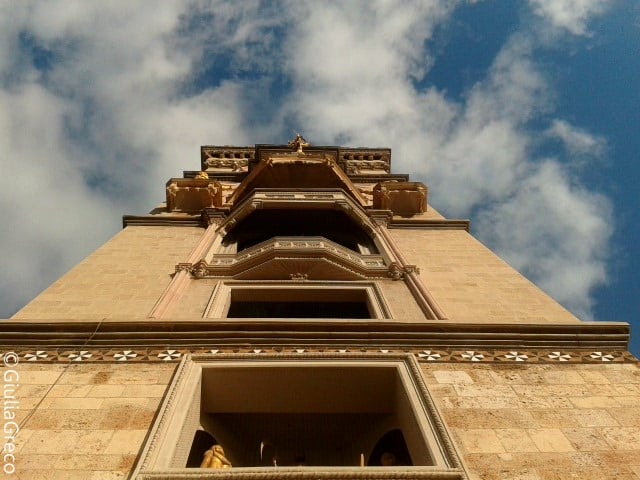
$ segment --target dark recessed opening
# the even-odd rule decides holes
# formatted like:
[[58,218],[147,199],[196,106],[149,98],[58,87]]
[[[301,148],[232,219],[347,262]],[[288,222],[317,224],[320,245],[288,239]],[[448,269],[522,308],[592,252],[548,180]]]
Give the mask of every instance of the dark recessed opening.
[[238,287],[232,288],[227,318],[321,318],[344,319],[365,319],[376,318],[375,312],[371,307],[366,289],[326,287],[321,288],[307,287],[256,288]]
[[241,251],[252,246],[277,236],[298,236],[302,237],[311,236],[321,236],[356,252],[360,252],[363,247],[372,253],[378,253],[372,240],[354,220],[342,212],[331,210],[296,210],[274,209],[272,210],[259,210],[252,213],[238,225],[224,238],[223,245],[237,243],[237,251]]
[[[219,442],[233,467],[314,466],[359,466],[361,461],[368,462],[368,466],[391,466],[434,465],[429,449],[415,427],[417,421],[408,403],[409,397],[396,368],[375,366],[368,367],[328,366],[309,365],[280,368],[268,364],[247,367],[211,368],[202,370],[201,400],[200,404],[200,427],[211,434],[210,441]],[[380,459],[393,455],[394,463],[385,463]],[[191,451],[202,452],[204,445],[196,448]],[[195,457],[189,464],[195,466]]]
[[404,437],[400,429],[393,429],[385,434],[376,444],[369,458],[367,466],[409,466],[413,465]]
[[323,302],[283,301],[232,301],[227,316],[231,318],[354,318],[358,319],[371,318],[366,302],[362,301],[342,302],[327,301]]
[[205,451],[209,449],[213,445],[218,443],[216,439],[212,435],[205,431],[201,430],[197,430],[195,433],[192,445],[187,462],[187,468],[195,468],[200,467]]

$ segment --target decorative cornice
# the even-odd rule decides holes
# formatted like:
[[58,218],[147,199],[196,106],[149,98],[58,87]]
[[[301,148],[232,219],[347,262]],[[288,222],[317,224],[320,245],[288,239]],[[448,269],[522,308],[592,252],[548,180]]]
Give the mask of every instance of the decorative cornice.
[[226,217],[227,213],[219,209],[213,208],[205,208],[202,213],[202,217],[207,221],[208,225],[212,225],[213,224],[217,225],[221,225],[224,221]]
[[409,174],[388,174],[384,175],[376,174],[347,174],[353,183],[376,183],[390,181],[407,182],[410,178]]
[[372,235],[375,230],[375,225],[365,212],[350,196],[340,189],[291,190],[257,189],[237,205],[224,221],[220,228],[223,233],[228,233],[243,219],[256,209],[323,208],[342,210],[367,232]]
[[326,358],[349,355],[369,355],[378,357],[389,355],[405,354],[413,355],[419,363],[521,364],[593,364],[638,363],[637,359],[624,349],[573,348],[548,348],[544,349],[524,348],[504,348],[498,349],[476,348],[459,348],[438,346],[408,347],[394,347],[384,344],[370,344],[365,346],[355,343],[339,344],[306,344],[299,341],[293,344],[280,344],[257,343],[252,345],[225,342],[219,339],[208,346],[182,346],[170,343],[162,347],[147,347],[141,346],[56,348],[39,346],[35,347],[13,347],[3,348],[0,353],[9,351],[17,354],[21,363],[123,363],[176,362],[189,355],[214,355],[225,358],[235,359],[239,358],[254,359],[264,356],[277,355],[281,358],[295,358],[302,354]]
[[345,173],[329,154],[310,151],[300,153],[287,151],[282,153],[266,152],[266,157],[261,157],[255,167],[251,168],[247,177],[243,179],[226,201],[230,204],[235,204],[241,202],[256,189],[264,189],[287,190],[302,188],[313,191],[317,188],[336,189],[341,189],[346,192],[357,202],[362,206],[366,205],[367,201]]
[[430,220],[415,218],[417,219],[405,218],[393,218],[387,227],[396,229],[403,228],[410,228],[434,230],[464,230],[469,232],[470,226],[470,220],[454,219],[428,219]]
[[[373,277],[378,278],[385,276],[386,268],[384,260],[381,255],[361,255],[323,237],[274,237],[235,254],[214,254],[209,264],[203,261],[197,263],[190,269],[196,278],[211,277],[232,277],[236,278],[253,268],[272,260],[296,260],[312,262],[324,259],[339,267],[353,272],[357,278]],[[282,273],[277,268],[273,273]]]
[[[129,226],[192,226],[203,227],[212,222],[223,223],[226,215],[221,209],[205,209],[202,214],[185,216],[184,214],[176,215],[149,215],[141,216],[123,215],[123,228]],[[385,213],[380,217],[377,212],[386,212],[377,210],[367,211],[372,220],[381,223],[385,223],[383,217],[389,218],[388,223],[388,228],[395,229],[408,228],[432,230],[464,230],[468,232],[470,228],[470,220],[448,219],[404,219],[388,217]],[[239,220],[258,207],[264,208],[264,204],[295,202],[329,202],[330,194],[319,192],[294,192],[285,197],[285,192],[279,195],[275,192],[265,197],[260,196],[247,198],[242,204],[250,209],[238,216],[239,210],[242,210],[242,206],[236,207],[233,217]],[[354,205],[347,205],[334,199],[334,204],[341,207],[346,212],[356,211],[361,212],[362,210]],[[366,216],[363,212],[362,215],[357,215],[361,223]]]
[[235,171],[246,170],[249,162],[255,158],[255,147],[249,147],[213,146],[201,146],[201,164],[202,170],[206,170],[210,168],[218,168],[228,169]]
[[168,226],[191,227],[206,227],[206,223],[203,221],[202,217],[201,214],[190,216],[179,215],[155,215],[141,216],[125,215],[122,217],[123,221],[123,228],[130,226]]
[[370,468],[348,467],[279,467],[277,468],[238,468],[203,471],[202,469],[193,469],[193,472],[178,472],[174,470],[158,471],[151,473],[141,473],[136,476],[134,480],[190,480],[205,479],[228,480],[380,480],[396,479],[403,480],[463,480],[468,478],[462,471],[454,469],[442,470],[426,467],[413,467],[399,468],[385,467],[374,471]]
[[428,323],[406,323],[375,320],[342,321],[276,320],[228,320],[136,320],[131,321],[39,322],[11,320],[3,321],[0,333],[0,346],[7,348],[49,348],[61,349],[131,347],[158,347],[195,348],[223,345],[314,345],[328,348],[343,345],[365,347],[378,346],[391,348],[442,349],[503,349],[507,350],[530,349],[590,349],[594,351],[626,351],[629,334],[629,324],[619,322],[581,322],[562,324],[505,324],[455,323],[441,320]]

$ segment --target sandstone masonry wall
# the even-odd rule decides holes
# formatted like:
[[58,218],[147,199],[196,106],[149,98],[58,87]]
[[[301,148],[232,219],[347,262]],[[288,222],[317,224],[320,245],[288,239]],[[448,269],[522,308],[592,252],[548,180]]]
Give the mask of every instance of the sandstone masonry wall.
[[203,233],[204,229],[192,227],[130,226],[124,229],[66,274],[14,315],[14,319],[57,320],[89,320],[145,318],[168,284],[177,264],[184,261]]
[[19,417],[20,431],[16,437],[15,478],[34,480],[114,480],[126,478],[135,461],[168,385],[176,365],[159,363],[151,364],[39,364],[29,365],[22,363],[15,368],[20,374],[20,385],[16,393],[19,404]]
[[403,229],[389,229],[390,233],[409,263],[417,265],[420,269],[420,278],[452,322],[506,323],[573,323],[579,320],[465,231],[457,230],[425,230]]
[[562,479],[601,480],[605,479],[628,480],[640,478],[640,371],[636,364],[614,364],[586,365],[582,364],[534,365],[424,364],[423,369],[425,381],[441,412],[462,458],[470,471],[472,480],[558,480]]

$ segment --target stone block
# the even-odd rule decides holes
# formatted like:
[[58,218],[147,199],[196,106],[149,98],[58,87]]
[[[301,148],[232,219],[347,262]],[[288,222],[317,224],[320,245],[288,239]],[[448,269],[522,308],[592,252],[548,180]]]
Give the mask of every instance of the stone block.
[[529,429],[528,432],[529,435],[540,452],[567,452],[574,451],[573,447],[567,438],[566,438],[561,430],[548,428],[549,429]]

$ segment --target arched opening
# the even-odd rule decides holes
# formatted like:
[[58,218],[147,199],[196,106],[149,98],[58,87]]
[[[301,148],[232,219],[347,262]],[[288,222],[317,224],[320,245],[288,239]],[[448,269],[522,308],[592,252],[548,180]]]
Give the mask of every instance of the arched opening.
[[332,241],[360,254],[374,254],[378,253],[373,241],[360,225],[342,211],[326,209],[311,210],[279,209],[255,210],[227,234],[223,241],[223,247],[228,251],[234,250],[238,252],[257,244],[277,236],[285,237],[290,236],[297,237],[320,236]]
[[203,430],[197,430],[194,435],[192,444],[187,461],[186,468],[199,468],[203,459],[204,453],[213,445],[218,443],[216,439],[209,433]]
[[372,451],[368,461],[367,466],[412,466],[413,464],[403,435],[401,429],[394,429],[384,434],[377,442]]

